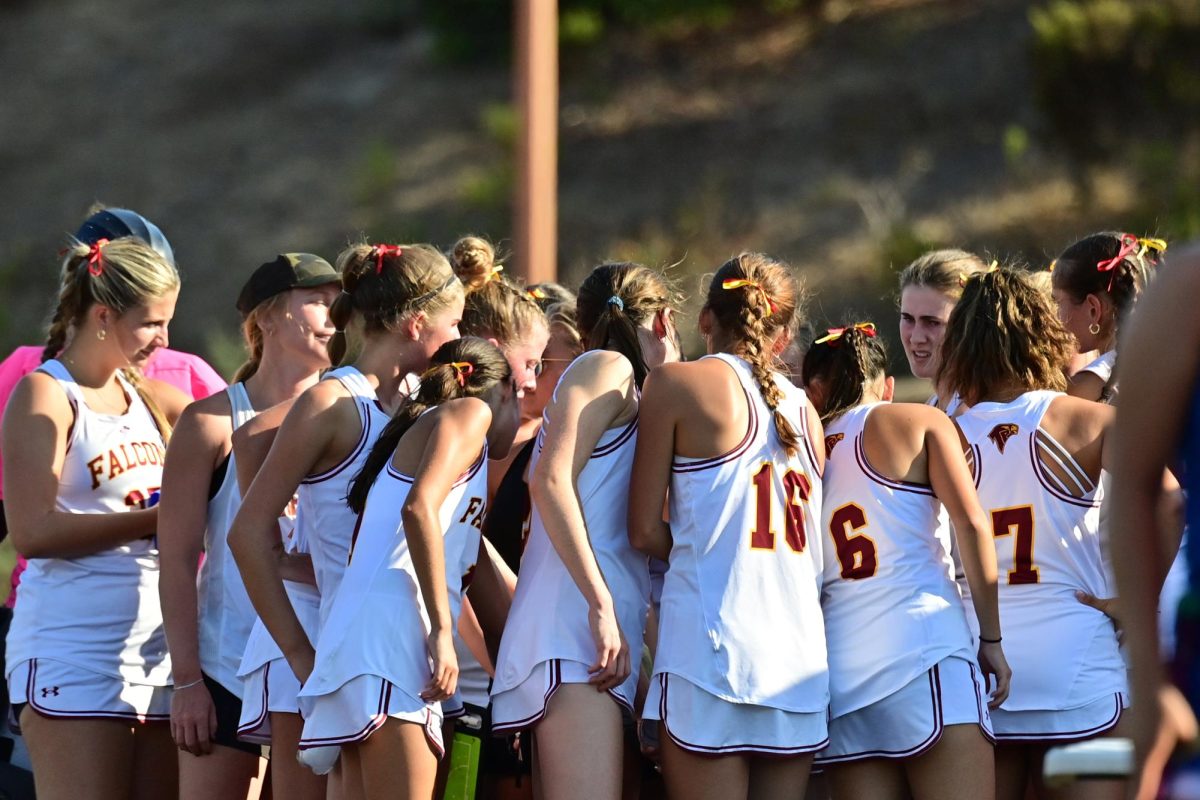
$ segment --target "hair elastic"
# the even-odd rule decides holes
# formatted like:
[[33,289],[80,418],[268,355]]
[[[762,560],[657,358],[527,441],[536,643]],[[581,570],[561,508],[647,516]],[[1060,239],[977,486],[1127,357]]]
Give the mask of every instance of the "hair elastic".
[[625,305],[623,301],[620,297],[613,295],[606,301],[608,306],[615,306],[618,310],[623,311],[625,310]]
[[832,346],[836,346],[836,342],[842,338],[845,334],[851,331],[858,331],[870,338],[875,338],[877,335],[877,330],[874,322],[860,322],[846,327],[826,329],[828,334],[816,340],[812,344],[831,343]]
[[89,274],[94,277],[100,277],[103,273],[104,267],[101,247],[110,241],[105,238],[101,238],[91,245],[89,249],[89,254],[87,262]]
[[393,245],[381,244],[375,246],[373,252],[376,262],[376,275],[382,274],[384,263],[384,258],[389,255],[399,257],[403,252],[403,247],[399,245]]
[[448,365],[455,371],[456,379],[461,387],[465,389],[467,377],[473,374],[474,368],[472,362],[453,362]]

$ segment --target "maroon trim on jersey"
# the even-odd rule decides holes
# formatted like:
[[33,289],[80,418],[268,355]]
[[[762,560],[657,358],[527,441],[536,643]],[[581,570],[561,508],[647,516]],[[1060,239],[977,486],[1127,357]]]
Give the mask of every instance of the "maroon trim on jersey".
[[1091,492],[1093,499],[1080,498],[1064,492],[1061,488],[1055,487],[1043,472],[1044,468],[1039,459],[1037,452],[1037,444],[1034,436],[1030,436],[1030,457],[1033,467],[1033,471],[1042,487],[1050,494],[1063,502],[1083,508],[1094,508],[1101,504],[1094,499],[1095,489]]
[[1011,742],[1034,743],[1044,742],[1049,743],[1080,741],[1093,738],[1115,727],[1119,721],[1124,709],[1124,704],[1120,693],[1114,693],[1115,707],[1113,716],[1108,720],[1089,729],[1079,731],[1018,733],[1007,734],[995,732],[994,739],[1000,743]]
[[[263,668],[263,685],[261,695],[261,707],[259,715],[249,723],[239,726],[237,730],[237,737],[254,740],[253,734],[261,729],[266,722],[269,714],[269,672],[271,662],[267,662]],[[269,744],[269,737],[259,737],[259,741],[265,738]]]
[[391,696],[392,684],[384,679],[380,679],[380,690],[376,709],[364,727],[353,733],[329,737],[301,738],[297,746],[301,750],[324,746],[356,742],[364,740],[383,725],[387,718],[387,710]]
[[[550,679],[541,708],[533,714],[523,719],[511,722],[499,723],[493,719],[492,728],[493,734],[498,734],[518,731],[532,727],[544,717],[550,701],[554,694],[564,683],[561,676],[561,659],[549,659],[550,667]],[[612,688],[606,691],[618,705],[635,715],[634,709],[617,693]]]
[[[39,659],[31,659],[26,684],[26,701],[31,709],[43,717],[55,719],[112,719],[129,720],[143,723],[170,720],[170,713],[158,714],[110,711],[88,709],[63,711],[40,706],[37,700],[36,681],[37,663]],[[113,678],[96,673],[99,677],[108,678],[123,685],[127,682],[119,678]],[[171,687],[150,687],[168,689]]]
[[[759,427],[759,421],[756,406],[743,385],[743,392],[747,401],[749,416],[746,434],[738,445],[724,454],[709,458],[697,460],[686,460],[674,459],[671,468],[673,473],[687,473],[705,470],[736,459],[740,457],[746,452],[757,435]],[[813,462],[814,468],[817,462]]]
[[[479,458],[461,475],[456,479],[451,488],[456,488],[474,478],[486,462],[488,452],[488,448],[485,442]],[[411,484],[415,481],[414,477],[399,472],[393,467],[390,458],[386,466],[386,468],[388,474],[392,477],[405,483]]]
[[783,747],[755,744],[738,744],[715,747],[690,743],[675,735],[670,729],[667,717],[668,673],[660,673],[661,694],[660,705],[660,718],[663,728],[674,743],[681,748],[689,751],[707,755],[727,755],[745,753],[785,756],[796,755],[816,752],[828,746],[829,741],[828,737],[814,745],[806,745],[795,747]]
[[980,691],[982,681],[976,678],[976,668],[974,664],[970,662],[969,667],[976,697],[977,711],[980,723],[979,727],[981,732],[990,743],[995,744],[995,737],[987,725],[984,725],[984,719],[991,719],[986,709],[986,703]]
[[609,455],[618,449],[633,436],[637,429],[638,425],[638,418],[635,416],[620,432],[615,439],[606,445],[598,446],[591,453],[590,458],[600,458]]
[[893,490],[913,493],[932,497],[935,496],[931,486],[917,483],[888,478],[874,469],[870,464],[863,448],[863,434],[861,433],[855,437],[854,450],[856,460],[861,471],[873,481]]
[[814,760],[814,764],[826,765],[849,762],[871,758],[903,759],[916,757],[923,754],[937,744],[944,730],[944,720],[939,665],[934,665],[927,673],[930,686],[930,696],[933,718],[932,730],[927,738],[917,745],[902,751],[886,750],[871,750],[845,754],[826,758],[819,757]]
[[359,412],[360,422],[362,428],[359,440],[351,452],[338,464],[322,473],[305,477],[301,482],[302,486],[322,482],[334,477],[343,471],[355,460],[365,447],[369,440],[371,427],[371,415],[366,409],[362,398],[355,397],[355,405]]

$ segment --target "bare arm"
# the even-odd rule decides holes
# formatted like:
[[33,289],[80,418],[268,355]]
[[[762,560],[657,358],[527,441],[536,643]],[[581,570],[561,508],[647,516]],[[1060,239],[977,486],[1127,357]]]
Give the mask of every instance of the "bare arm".
[[962,450],[960,436],[953,422],[940,412],[928,415],[929,424],[925,437],[930,483],[949,514],[964,570],[970,587],[975,611],[979,623],[981,643],[980,652],[981,667],[995,677],[995,686],[992,690],[990,705],[997,708],[1008,696],[1011,673],[1000,645],[1001,627],[998,604],[997,564],[991,527],[979,502],[972,477]]
[[493,665],[498,657],[498,650],[511,605],[512,596],[515,591],[516,578],[487,539],[482,537],[474,576],[468,592],[472,600],[472,609],[482,633],[488,655]]
[[[67,436],[74,419],[70,404],[62,390],[50,376],[34,372],[19,383],[10,398],[4,417],[2,450],[6,467],[3,478],[6,517],[15,549],[27,558],[72,558],[91,554],[154,535],[157,524],[157,508],[119,513],[75,514],[56,510],[56,500],[66,452]],[[103,480],[100,473],[93,480]]]
[[245,495],[265,461],[270,451],[280,427],[294,403],[294,399],[289,399],[260,413],[233,433],[232,444],[237,470],[237,477],[241,491]]
[[577,480],[605,431],[630,411],[630,397],[633,391],[633,370],[626,359],[610,352],[596,351],[582,356],[560,381],[547,408],[544,446],[530,480],[530,492],[554,549],[589,606],[589,622],[597,648],[597,660],[589,669],[598,688],[606,689],[619,684],[629,673],[628,647],[617,624],[614,601],[592,549],[577,488]]
[[159,588],[164,624],[172,660],[172,672],[176,686],[190,687],[172,693],[172,733],[177,745],[198,756],[211,751],[211,739],[216,727],[215,707],[206,689],[198,683],[202,679],[198,638],[198,603],[196,573],[207,524],[208,488],[213,469],[225,455],[231,424],[226,414],[213,413],[223,405],[227,413],[229,403],[224,395],[190,406],[177,423],[170,443],[163,476],[162,499],[159,506],[159,539],[161,574]]
[[[339,414],[338,398],[342,396],[337,387],[320,384],[301,395],[287,416],[261,470],[250,485],[228,535],[228,543],[240,570],[251,601],[263,622],[301,681],[306,680],[311,669],[314,651],[284,589],[281,564],[285,556],[277,520],[305,476],[311,473],[333,444],[336,430],[349,423],[348,415]],[[342,404],[342,408],[358,419],[352,407]]]
[[661,368],[651,372],[644,384],[639,410],[639,432],[630,488],[628,533],[632,547],[659,560],[668,560],[672,545],[671,532],[664,515],[675,448],[675,421],[673,410],[672,396],[676,389],[668,374]]
[[[445,700],[453,694],[457,682],[458,668],[453,643],[453,629],[446,575],[443,530],[439,512],[455,480],[467,470],[480,453],[472,447],[463,447],[464,442],[483,442],[491,421],[491,413],[486,404],[476,399],[465,398],[447,402],[437,409],[418,467],[413,473],[416,477],[401,509],[404,534],[431,627],[428,644],[433,663],[433,675],[430,683],[420,695],[428,702]],[[399,447],[406,446],[403,437]]]
[[1200,315],[1195,314],[1195,299],[1200,293],[1200,251],[1193,249],[1168,262],[1140,302],[1120,351],[1122,376],[1118,423],[1110,445],[1106,436],[1106,463],[1112,466],[1114,476],[1110,520],[1114,572],[1124,610],[1127,650],[1132,658],[1132,731],[1142,757],[1153,740],[1159,706],[1155,699],[1162,676],[1156,620],[1158,600],[1157,577],[1162,569],[1158,557],[1147,557],[1170,549],[1156,514],[1162,488],[1162,469],[1173,461],[1187,424],[1200,362]]

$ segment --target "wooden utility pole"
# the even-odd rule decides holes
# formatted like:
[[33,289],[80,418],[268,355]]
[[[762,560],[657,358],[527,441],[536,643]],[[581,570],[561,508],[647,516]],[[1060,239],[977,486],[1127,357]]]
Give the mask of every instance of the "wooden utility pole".
[[557,275],[557,138],[558,116],[558,17],[557,0],[515,0],[514,92],[518,108],[520,131],[517,144],[513,236],[515,271],[529,283],[555,280]]

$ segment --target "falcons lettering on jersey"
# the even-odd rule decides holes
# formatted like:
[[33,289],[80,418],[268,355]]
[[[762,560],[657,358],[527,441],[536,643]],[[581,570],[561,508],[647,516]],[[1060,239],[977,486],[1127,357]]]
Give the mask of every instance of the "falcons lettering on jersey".
[[996,446],[1000,453],[1003,453],[1008,440],[1015,436],[1019,431],[1019,426],[1012,423],[1003,423],[995,426],[988,435],[988,439]]
[[92,479],[92,490],[99,489],[102,480],[111,480],[128,471],[144,466],[162,466],[165,458],[165,450],[161,443],[151,442],[131,442],[122,444],[88,461],[87,465]]
[[482,521],[485,515],[486,509],[486,503],[483,497],[471,497],[468,503],[466,510],[460,519],[458,523],[467,523],[480,530],[482,529]]

